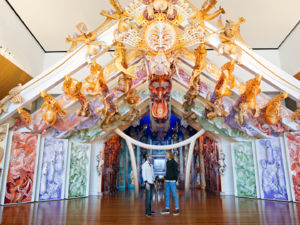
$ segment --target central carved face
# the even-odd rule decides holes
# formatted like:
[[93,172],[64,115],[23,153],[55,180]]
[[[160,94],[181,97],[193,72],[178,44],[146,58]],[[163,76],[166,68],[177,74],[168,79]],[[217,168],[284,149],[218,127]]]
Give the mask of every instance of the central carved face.
[[172,87],[171,83],[170,78],[169,76],[162,76],[164,77],[159,76],[157,79],[153,79],[150,83],[149,87],[151,94],[151,99],[152,103],[151,112],[152,116],[156,119],[166,119],[169,111],[168,107],[168,103],[170,96],[170,92]]
[[145,39],[148,46],[148,47],[157,52],[161,49],[161,50],[166,51],[170,49],[175,45],[176,39],[176,31],[172,25],[170,23],[162,21],[158,21],[149,25],[145,32]]

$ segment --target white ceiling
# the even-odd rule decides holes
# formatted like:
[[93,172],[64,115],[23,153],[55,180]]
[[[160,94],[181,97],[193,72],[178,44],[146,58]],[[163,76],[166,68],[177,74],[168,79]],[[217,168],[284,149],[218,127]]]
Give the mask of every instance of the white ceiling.
[[[7,0],[12,6],[30,30],[46,51],[64,51],[69,47],[65,42],[65,37],[69,34],[75,33],[75,26],[80,22],[85,22],[90,30],[94,29],[104,21],[104,18],[98,14],[103,9],[112,9],[108,0],[28,0],[24,1],[16,0]],[[219,4],[227,11],[223,18],[231,18],[236,21],[239,16],[245,17],[247,21],[241,26],[241,32],[248,45],[254,48],[277,48],[300,19],[300,0],[219,0]],[[204,0],[189,0],[199,8]],[[128,5],[129,0],[120,0],[120,3],[124,6]]]

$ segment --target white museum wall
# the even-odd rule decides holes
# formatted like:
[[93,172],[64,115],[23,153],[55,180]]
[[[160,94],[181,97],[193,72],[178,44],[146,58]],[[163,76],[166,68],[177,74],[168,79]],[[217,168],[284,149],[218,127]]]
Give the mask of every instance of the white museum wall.
[[282,67],[282,69],[289,73],[289,74],[294,75],[299,72],[300,72],[300,23],[298,23],[298,25],[281,46],[279,49],[280,59]]
[[226,167],[224,173],[224,175],[222,175],[223,180],[222,184],[223,184],[222,190],[222,194],[227,195],[234,195],[234,190],[233,171],[232,161],[231,150],[231,144],[232,142],[224,138],[220,138],[220,147],[225,155],[225,161]]
[[11,9],[5,1],[0,1],[0,44],[6,48],[12,53],[14,57],[9,60],[23,70],[33,77],[37,75],[42,72],[43,68],[44,56],[44,52],[28,31],[19,19]]
[[102,140],[94,142],[93,141],[91,148],[91,152],[90,171],[90,176],[89,195],[99,195],[101,192],[101,186],[102,174],[99,174],[97,170],[98,162],[98,156],[100,160],[101,159],[102,159],[104,147],[104,141]]

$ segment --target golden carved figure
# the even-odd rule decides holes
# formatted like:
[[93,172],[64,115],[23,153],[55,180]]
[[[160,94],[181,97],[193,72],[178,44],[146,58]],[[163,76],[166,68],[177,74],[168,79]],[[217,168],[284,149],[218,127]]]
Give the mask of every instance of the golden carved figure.
[[73,78],[71,78],[69,74],[65,76],[65,81],[63,82],[63,86],[62,88],[66,96],[73,97],[71,98],[77,99],[81,94],[82,96],[81,90],[82,86],[82,82],[80,82],[77,80]]
[[82,116],[87,117],[91,115],[90,109],[89,108],[89,104],[87,100],[81,91],[82,87],[82,83],[75,79],[70,77],[69,73],[68,75],[65,76],[65,80],[63,84],[63,90],[66,96],[69,96],[73,98],[74,99],[79,101],[81,105],[81,108],[77,113],[78,116]]
[[90,66],[90,69],[91,75],[90,75],[86,77],[84,82],[83,83],[82,89],[84,92],[86,94],[95,96],[96,95],[102,94],[104,92],[108,92],[108,89],[104,74],[104,70],[102,66],[100,65],[95,61],[94,60]]
[[[111,103],[108,97],[106,97],[101,100],[103,102],[104,106],[102,109],[97,108],[96,111],[97,113],[101,115],[102,119],[103,118],[101,123],[100,126],[101,129],[106,130],[110,127],[112,127],[112,123],[113,124],[121,120],[121,116],[122,117],[118,110],[118,108],[115,104]],[[100,95],[99,98],[100,99],[101,99]]]
[[232,94],[231,91],[234,88],[235,84],[235,78],[233,74],[232,74],[235,68],[235,61],[233,58],[231,61],[223,65],[221,69],[221,74],[215,87],[215,92],[217,96],[216,103],[222,103],[222,98],[225,96],[229,96]]
[[195,100],[199,94],[200,92],[201,84],[200,80],[200,76],[198,76],[197,79],[194,80],[193,85],[192,85],[184,96],[185,102],[184,100],[183,106],[186,112],[190,111],[195,105]]
[[7,112],[8,105],[9,101],[14,104],[22,104],[24,101],[22,97],[22,96],[19,95],[23,88],[21,83],[18,84],[18,85],[10,90],[7,96],[4,97],[0,102],[0,116],[3,113]]
[[231,61],[223,65],[221,69],[221,74],[218,80],[214,91],[216,96],[215,100],[212,100],[212,103],[208,98],[208,94],[205,101],[205,106],[207,114],[207,119],[212,119],[220,116],[225,117],[229,115],[225,110],[223,103],[223,97],[226,96],[230,96],[231,92],[230,91],[234,88],[235,82],[235,78],[232,73],[233,73],[235,66],[235,61],[233,58]]
[[128,113],[122,118],[122,121],[130,124],[134,122],[138,119],[139,119],[140,115],[140,110],[139,110],[135,107],[130,107],[130,109]]
[[219,7],[219,9],[213,13],[212,14],[208,14],[209,11],[217,4],[217,0],[206,0],[201,7],[201,9],[199,10],[192,16],[190,18],[191,23],[199,25],[204,28],[205,26],[204,21],[208,21],[213,19],[220,15],[221,14],[225,14],[225,10],[221,7]]
[[123,44],[120,42],[116,41],[115,44],[116,45],[115,52],[116,59],[115,60],[116,67],[125,74],[129,77],[133,79],[135,79],[138,77],[131,71],[135,71],[136,69],[136,65],[134,65],[130,67],[128,67],[126,60],[126,50],[124,44]]
[[94,30],[90,32],[89,33],[87,27],[84,23],[80,23],[76,26],[77,29],[80,33],[80,35],[77,35],[76,33],[75,37],[68,36],[66,39],[66,42],[69,43],[71,42],[71,45],[68,51],[68,52],[72,51],[78,46],[78,42],[80,42],[88,45],[88,54],[91,55],[95,55],[97,54],[99,50],[99,45],[100,47],[103,43],[96,40],[98,35],[99,29],[100,31],[103,27],[103,25],[101,25],[97,28]]
[[146,13],[145,17],[149,20],[155,19],[154,18],[154,14],[157,13],[166,13],[168,19],[171,20],[175,19],[176,15],[176,11],[173,5],[172,1],[168,0],[151,0],[147,1],[143,0],[144,4],[148,4],[147,6]]
[[240,63],[241,59],[242,53],[241,49],[236,45],[235,40],[239,41],[240,42],[245,43],[242,38],[239,29],[241,23],[245,22],[245,19],[241,16],[236,24],[231,20],[226,20],[226,22],[224,26],[220,17],[218,24],[219,28],[224,31],[220,33],[219,36],[222,43],[219,45],[218,49],[218,53],[221,55],[225,53],[225,54],[232,55],[237,55],[237,62]]
[[207,52],[206,48],[205,43],[201,43],[195,50],[194,52],[195,58],[195,64],[193,70],[192,76],[191,76],[189,85],[192,86],[196,87],[198,82],[199,82],[198,79],[200,79],[201,72],[205,69],[207,64],[206,60]]
[[25,110],[20,107],[19,108],[18,106],[17,111],[21,119],[26,125],[26,126],[30,126],[31,124],[31,116],[29,112]]
[[22,84],[18,84],[17,86],[13,88],[9,91],[9,95],[8,95],[11,102],[15,104],[22,104],[24,102],[23,98],[19,95],[22,90]]
[[205,107],[207,112],[206,117],[210,120],[215,118],[216,117],[226,117],[230,114],[227,112],[226,112],[223,104],[215,104],[211,102],[210,102],[209,98],[209,94],[207,94],[205,101]]
[[133,88],[133,82],[132,78],[127,77],[126,74],[122,74],[124,75],[118,79],[118,87],[115,87],[114,90],[115,92],[120,91],[124,93],[125,94],[124,101],[126,104],[130,105],[134,105],[138,103],[140,98],[135,94],[137,93],[136,89]]
[[237,122],[240,126],[244,123],[244,117],[246,113],[247,109],[254,110],[255,110],[255,112],[254,117],[258,117],[260,114],[260,107],[256,100],[257,95],[261,93],[260,85],[262,80],[263,75],[257,74],[256,77],[247,81],[244,93],[241,95],[237,102],[238,107],[234,107],[236,111],[239,111],[239,120],[235,122]]
[[274,125],[278,123],[281,118],[281,111],[282,101],[288,97],[288,93],[284,92],[275,96],[271,99],[270,99],[265,108],[265,116],[266,122],[270,125]]
[[114,20],[119,20],[123,18],[128,18],[126,17],[132,18],[132,16],[126,12],[120,4],[118,0],[109,0],[109,1],[115,10],[115,12],[111,13],[107,12],[106,10],[102,10],[100,13],[101,15],[106,17],[107,18]]
[[43,111],[42,117],[45,122],[48,126],[52,126],[55,124],[57,117],[58,116],[62,118],[64,117],[66,113],[65,112],[61,107],[55,98],[44,91],[43,90],[40,94],[41,96],[44,100],[45,101],[41,107],[42,113]]
[[291,116],[291,120],[295,122],[296,121],[300,120],[300,106]]

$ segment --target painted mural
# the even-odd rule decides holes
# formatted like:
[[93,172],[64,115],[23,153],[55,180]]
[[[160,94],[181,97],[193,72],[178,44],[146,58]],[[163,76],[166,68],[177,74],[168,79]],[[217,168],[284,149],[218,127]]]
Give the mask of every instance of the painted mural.
[[203,140],[204,141],[200,143],[203,144],[203,153],[205,169],[205,178],[206,188],[208,191],[217,192],[221,192],[221,179],[219,169],[219,162],[218,164],[219,157],[218,152],[215,141],[207,136],[204,136]]
[[8,136],[7,129],[8,124],[4,124],[0,126],[0,168],[1,170],[3,169],[4,159],[3,161],[4,157],[6,148],[7,136]]
[[271,139],[264,139],[256,140],[256,146],[258,165],[262,198],[276,200],[288,200],[288,196],[287,191],[285,176],[283,161],[281,147],[279,138],[275,138]]
[[300,203],[300,132],[295,132],[291,133],[285,133],[285,137],[287,150],[287,155],[289,163],[289,170],[292,180],[292,186],[293,200],[295,201],[299,201]]
[[6,183],[6,190],[4,204],[13,203],[27,202],[32,201],[33,192],[36,160],[36,157],[38,145],[38,135],[36,134],[18,132],[14,132],[12,139],[10,158],[9,165]]
[[64,192],[63,194],[65,182],[65,172],[66,168],[65,163],[68,146],[68,140],[48,138],[44,138],[44,147],[43,152],[40,178],[39,193],[39,200],[49,200],[60,199],[64,198]]
[[[4,167],[5,156],[6,150],[6,146],[8,134],[8,124],[4,124],[0,126],[0,180],[2,180],[3,173]],[[0,184],[0,191],[2,188],[2,181]]]
[[89,144],[85,144],[73,142],[71,142],[70,162],[69,179],[68,197],[70,198],[75,197],[82,197],[87,195],[89,184],[89,179],[88,181],[89,175],[90,146]]
[[240,142],[232,143],[233,161],[234,170],[235,178],[234,176],[235,182],[235,187],[237,196],[246,197],[257,197],[256,181],[255,170],[255,165],[252,147],[252,142],[250,141],[246,141],[248,142]]

